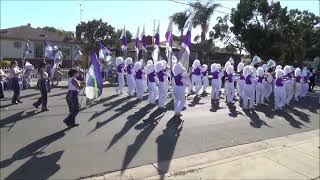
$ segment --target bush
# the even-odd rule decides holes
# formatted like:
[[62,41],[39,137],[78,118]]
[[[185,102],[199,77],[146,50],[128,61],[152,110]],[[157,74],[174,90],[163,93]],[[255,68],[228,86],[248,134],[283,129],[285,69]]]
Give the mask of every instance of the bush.
[[0,62],[0,67],[10,67],[11,63],[11,61],[7,60],[3,60],[1,61]]

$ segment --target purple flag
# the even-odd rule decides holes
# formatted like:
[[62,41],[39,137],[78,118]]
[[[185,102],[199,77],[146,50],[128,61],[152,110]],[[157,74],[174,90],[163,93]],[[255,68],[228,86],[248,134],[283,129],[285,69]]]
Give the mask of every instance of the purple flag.
[[122,48],[122,50],[126,50],[127,48],[127,44],[126,35],[125,26],[122,32],[120,37]]
[[141,34],[141,35],[142,48],[145,52],[147,50],[146,45],[146,40],[145,31],[145,27],[144,25],[143,30]]

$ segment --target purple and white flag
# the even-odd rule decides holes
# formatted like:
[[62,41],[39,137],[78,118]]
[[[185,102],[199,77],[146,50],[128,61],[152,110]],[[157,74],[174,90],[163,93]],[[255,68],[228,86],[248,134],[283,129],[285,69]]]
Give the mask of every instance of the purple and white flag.
[[166,44],[167,50],[172,51],[172,44],[173,40],[172,36],[173,26],[173,20],[171,17],[170,20],[167,30],[167,31],[165,35],[166,39]]
[[138,55],[139,52],[139,27],[138,27],[135,39],[135,50]]
[[158,60],[159,61],[160,48],[159,47],[160,43],[160,39],[159,30],[160,23],[159,22],[154,38],[155,39],[154,46],[154,50],[152,54],[152,57],[155,64]]
[[45,40],[45,53],[44,53],[46,58],[49,58],[54,59],[54,46],[52,42],[48,40]]
[[77,44],[75,47],[75,51],[73,55],[74,60],[76,60],[77,61],[78,59],[79,61],[82,55],[82,53],[80,48]]
[[143,49],[145,51],[147,51],[146,42],[145,30],[145,26],[144,25],[143,30],[141,34],[142,50]]
[[190,48],[191,42],[191,35],[192,23],[192,19],[189,19],[189,21],[187,21],[185,27],[187,26],[188,27],[187,32],[184,37],[184,40],[181,46],[180,50],[178,54],[178,61],[182,63],[183,66],[187,69],[188,69],[189,63]]
[[120,37],[122,50],[126,50],[127,48],[126,32],[125,27],[124,28],[123,29]]
[[99,58],[103,60],[104,61],[108,62],[111,58],[111,51],[107,48],[104,46],[102,42],[99,42],[99,49],[100,47],[99,54]]

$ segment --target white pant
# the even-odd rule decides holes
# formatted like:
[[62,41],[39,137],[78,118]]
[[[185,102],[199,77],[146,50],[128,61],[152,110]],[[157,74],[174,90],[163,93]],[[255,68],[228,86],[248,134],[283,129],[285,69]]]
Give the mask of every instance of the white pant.
[[245,82],[245,80],[239,80],[237,83],[237,90],[240,98],[243,98],[243,92],[244,94],[243,90]]
[[265,98],[269,98],[272,92],[272,84],[270,83],[266,83],[264,89],[264,96]]
[[225,84],[226,99],[227,103],[229,103],[233,102],[233,100],[235,93],[234,83],[232,82],[230,82],[226,81]]
[[[254,86],[251,84],[245,84],[244,87],[244,91],[243,104],[243,108],[245,108],[245,109],[249,107],[250,108],[253,108],[254,102],[254,94],[255,96],[254,92],[255,94],[254,90]],[[250,103],[248,107],[248,105],[248,101],[250,101]]]
[[285,95],[285,88],[284,86],[280,87],[279,86],[275,86],[274,92],[275,98],[275,109],[281,109],[284,105],[286,100]]
[[173,86],[174,105],[174,109],[175,113],[181,113],[182,108],[185,106],[186,102],[185,91],[186,87],[184,86]]
[[308,83],[302,83],[302,97],[305,97],[308,91],[309,86]]
[[117,92],[119,93],[123,93],[123,89],[125,85],[124,77],[123,73],[118,73],[118,83]]
[[259,81],[256,86],[256,92],[255,90],[256,94],[256,104],[260,104],[264,103],[264,98],[265,92],[264,94],[265,88],[265,87],[263,83],[259,83]]
[[192,75],[192,80],[195,84],[195,91],[196,95],[200,95],[201,92],[200,92],[202,85],[201,75]]
[[156,82],[148,82],[148,92],[149,94],[148,99],[149,103],[155,103],[156,99],[158,98],[158,94],[159,94],[158,88],[156,84]]
[[168,91],[168,82],[159,82],[158,88],[159,90],[159,94],[158,101],[159,107],[165,107],[167,97]]
[[142,78],[143,82],[143,87],[144,91],[147,91],[148,88],[147,83],[147,76],[145,75],[144,74]]
[[127,78],[128,90],[128,94],[131,96],[133,96],[135,91],[136,84],[135,83],[135,79],[133,75],[134,74],[127,74]]
[[206,92],[206,89],[209,85],[209,81],[208,76],[202,76],[202,85],[203,83],[202,91],[205,92]]
[[296,83],[295,86],[295,94],[294,92],[295,100],[298,101],[300,100],[298,99],[302,97],[302,90],[301,83]]
[[142,99],[144,92],[144,83],[142,79],[136,79],[136,91],[137,97],[138,99]]
[[218,79],[212,79],[212,86],[211,99],[214,99],[219,100],[220,98],[219,94],[220,92],[221,85],[221,81]]
[[289,104],[293,96],[293,88],[291,84],[285,84],[286,99],[285,103],[288,104]]

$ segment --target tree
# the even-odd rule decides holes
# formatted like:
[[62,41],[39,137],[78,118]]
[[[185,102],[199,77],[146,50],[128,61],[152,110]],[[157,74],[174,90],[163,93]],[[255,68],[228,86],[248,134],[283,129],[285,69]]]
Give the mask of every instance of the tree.
[[288,11],[287,7],[282,8],[279,2],[272,2],[269,4],[267,0],[248,0],[246,1],[240,1],[236,9],[232,9],[230,21],[233,25],[230,29],[235,35],[237,39],[241,42],[251,55],[259,54],[264,59],[272,58],[280,60],[285,63],[294,63],[292,62],[302,63],[302,61],[312,49],[320,49],[319,43],[320,39],[319,30],[320,17],[313,14],[307,11],[302,12],[296,9]]
[[192,6],[195,11],[195,13],[193,21],[193,26],[195,27],[200,26],[201,28],[201,42],[205,42],[207,32],[208,32],[209,23],[215,9],[221,5],[219,4],[213,3],[210,1],[205,4],[203,4],[199,2],[194,3]]
[[209,32],[209,35],[210,39],[218,39],[222,41],[226,46],[227,49],[231,49],[229,48],[235,49],[236,52],[238,50],[240,54],[244,49],[243,44],[240,40],[239,42],[240,37],[239,36],[235,36],[230,30],[230,28],[228,24],[229,20],[229,15],[225,15],[224,17],[219,17],[217,18],[218,22],[213,26],[213,30]]
[[74,33],[70,31],[68,31],[57,29],[54,27],[46,26],[41,29],[48,31],[53,32],[54,32],[58,33],[67,37],[73,38],[74,37]]
[[106,45],[110,45],[111,40],[114,38],[114,27],[113,27],[106,22],[103,22],[101,18],[100,20],[94,20],[86,22],[82,22],[76,26],[76,40],[80,45],[85,53],[87,53],[92,50],[96,50],[98,49],[98,45],[97,41],[100,40]]
[[172,15],[173,21],[173,23],[177,25],[178,27],[179,33],[180,31],[180,36],[183,37],[183,34],[184,26],[189,16],[187,13],[187,11],[182,11],[184,12],[178,12]]

